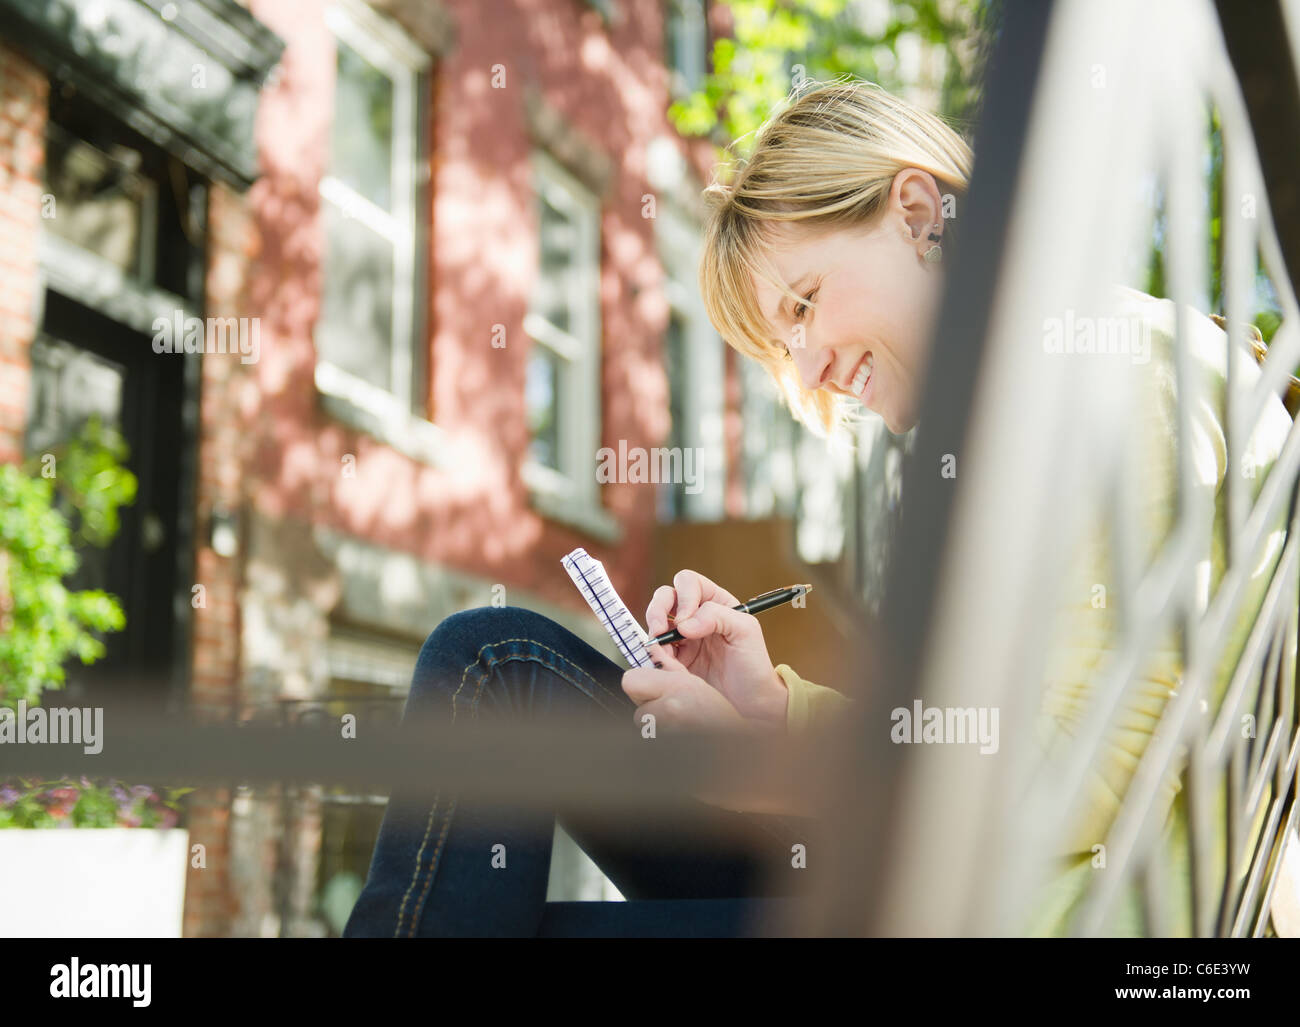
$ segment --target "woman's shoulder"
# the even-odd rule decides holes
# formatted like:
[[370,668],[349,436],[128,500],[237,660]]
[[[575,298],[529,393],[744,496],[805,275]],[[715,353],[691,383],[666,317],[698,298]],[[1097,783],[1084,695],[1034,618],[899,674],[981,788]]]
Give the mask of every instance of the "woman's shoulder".
[[[1178,307],[1172,299],[1156,297],[1126,285],[1114,284],[1110,287],[1108,308],[1114,316],[1135,319],[1149,332],[1153,346],[1151,352],[1152,360],[1171,363],[1174,359],[1174,342],[1180,330],[1195,365],[1226,381],[1229,348],[1223,318],[1197,309],[1188,304],[1182,304],[1183,324],[1178,325]],[[1266,350],[1258,329],[1250,325],[1252,351],[1239,347],[1233,352],[1234,372],[1240,370],[1251,382],[1259,376],[1259,362]]]
[[[1144,399],[1152,405],[1163,434],[1176,435],[1178,394],[1177,347],[1182,347],[1190,358],[1189,371],[1198,375],[1203,393],[1192,409],[1192,426],[1200,454],[1207,465],[1201,469],[1207,482],[1221,482],[1226,466],[1226,396],[1228,364],[1232,360],[1233,375],[1251,389],[1262,374],[1256,354],[1240,346],[1230,347],[1222,321],[1185,303],[1180,310],[1172,299],[1156,297],[1131,287],[1117,284],[1111,287],[1108,308],[1114,317],[1132,319],[1130,330],[1140,341],[1134,349],[1146,359],[1133,361],[1142,368],[1149,392]],[[1280,397],[1269,395],[1260,406],[1244,455],[1255,468],[1269,465],[1277,457],[1293,423]]]
[[[1114,316],[1133,320],[1148,334],[1151,345],[1150,358],[1157,363],[1173,362],[1174,356],[1174,340],[1179,336],[1178,309],[1173,299],[1156,297],[1129,286],[1116,284],[1111,286],[1109,308]],[[1208,314],[1184,303],[1182,310],[1184,320],[1181,328],[1194,361],[1204,369],[1226,376],[1227,360],[1226,334]]]

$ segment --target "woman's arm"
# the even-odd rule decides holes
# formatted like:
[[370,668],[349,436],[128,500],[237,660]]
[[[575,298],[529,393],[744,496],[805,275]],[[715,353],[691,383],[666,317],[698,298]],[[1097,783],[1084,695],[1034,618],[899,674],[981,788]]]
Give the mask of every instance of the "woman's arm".
[[798,736],[827,729],[839,721],[851,705],[851,700],[836,690],[804,679],[787,664],[779,664],[775,669],[787,688],[786,729],[791,736]]
[[[804,679],[787,664],[778,664],[775,670],[785,689],[784,719],[778,725],[776,737],[782,736],[794,739],[805,739],[828,731],[840,721],[851,705],[851,700],[835,690]],[[816,782],[783,778],[770,785],[751,784],[741,790],[728,792],[727,796],[700,796],[701,800],[736,812],[807,817],[815,816],[813,797],[810,793]],[[772,736],[759,734],[758,739]]]

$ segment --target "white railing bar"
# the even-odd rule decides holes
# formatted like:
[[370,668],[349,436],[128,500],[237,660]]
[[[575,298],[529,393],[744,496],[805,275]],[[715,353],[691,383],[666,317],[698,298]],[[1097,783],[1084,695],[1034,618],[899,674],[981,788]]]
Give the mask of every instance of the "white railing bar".
[[1239,527],[1246,521],[1249,503],[1242,474],[1242,455],[1265,406],[1254,406],[1255,420],[1247,427],[1243,391],[1250,391],[1240,375],[1237,354],[1245,350],[1253,366],[1255,359],[1247,350],[1240,324],[1245,319],[1243,305],[1247,284],[1243,279],[1246,261],[1250,260],[1250,286],[1254,283],[1254,248],[1258,235],[1237,213],[1237,198],[1244,195],[1247,185],[1259,193],[1259,173],[1251,161],[1254,151],[1248,127],[1239,120],[1244,114],[1232,100],[1238,99],[1230,89],[1223,91],[1229,99],[1221,99],[1219,104],[1223,150],[1223,201],[1221,209],[1221,227],[1223,234],[1223,284],[1225,295],[1226,340],[1225,433],[1227,448],[1226,482],[1226,561],[1230,565],[1235,561]]
[[[1254,937],[1261,937],[1271,912],[1271,903],[1280,874],[1274,873],[1270,878],[1261,900],[1260,907],[1252,933]],[[1281,830],[1281,837],[1275,862],[1276,866],[1282,866],[1286,855],[1287,847],[1292,843],[1297,821],[1297,808],[1300,808],[1300,803],[1293,800],[1287,819]],[[1300,733],[1299,732],[1293,748],[1292,763],[1300,752]]]
[[[1271,845],[1261,844],[1255,853],[1246,888],[1242,896],[1237,919],[1234,923],[1233,936],[1240,936],[1243,927],[1242,914],[1252,905],[1259,886],[1259,881],[1266,868]],[[1275,839],[1281,810],[1290,789],[1279,791],[1273,802],[1263,835]],[[1291,748],[1287,763],[1287,777],[1292,780],[1300,753],[1300,732],[1297,732],[1296,738]],[[1294,816],[1294,804],[1290,815]]]
[[[1270,772],[1275,768],[1278,760],[1278,750],[1287,742],[1288,726],[1279,721],[1272,726],[1264,754],[1264,759],[1261,769],[1266,766]],[[1269,775],[1257,771],[1252,774],[1247,794],[1248,816],[1253,817],[1263,796],[1265,784],[1272,784],[1266,780]]]
[[[1282,608],[1280,604],[1284,589],[1290,586],[1289,578],[1300,542],[1293,532],[1285,546],[1261,606],[1259,614],[1244,647],[1207,742],[1207,751],[1215,763],[1222,763],[1222,753],[1230,728],[1230,722],[1236,719],[1250,676],[1249,672],[1256,662],[1259,650],[1268,642],[1281,613],[1294,613],[1294,606]],[[1293,601],[1297,597],[1288,594],[1287,599]]]

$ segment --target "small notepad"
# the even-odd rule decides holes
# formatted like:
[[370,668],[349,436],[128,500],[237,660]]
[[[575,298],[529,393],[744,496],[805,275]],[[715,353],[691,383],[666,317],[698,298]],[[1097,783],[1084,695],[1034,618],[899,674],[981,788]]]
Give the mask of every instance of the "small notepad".
[[631,667],[656,666],[646,649],[648,636],[617,594],[601,563],[588,555],[584,549],[578,548],[561,559],[563,565],[597,617]]

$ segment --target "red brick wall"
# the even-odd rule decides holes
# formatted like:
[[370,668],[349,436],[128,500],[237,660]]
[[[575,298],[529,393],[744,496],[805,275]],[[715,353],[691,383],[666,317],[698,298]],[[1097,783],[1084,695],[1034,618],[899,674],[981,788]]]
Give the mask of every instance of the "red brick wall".
[[0,43],[0,462],[20,460],[26,416],[30,370],[28,351],[34,336],[38,275],[37,243],[41,227],[45,124],[48,107],[48,80],[45,72],[10,47]]
[[[192,701],[197,713],[227,714],[237,707],[239,555],[228,557],[217,554],[210,545],[213,510],[238,513],[243,502],[243,467],[249,436],[246,426],[249,408],[243,400],[257,401],[247,390],[253,385],[238,355],[209,354],[202,361],[197,503],[195,583],[204,586],[205,606],[193,610],[194,654]],[[247,199],[219,185],[210,191],[206,314],[210,317],[237,317],[247,313],[250,264],[255,244]]]
[[[667,310],[652,221],[641,216],[646,147],[653,136],[671,132],[665,117],[667,86],[662,60],[662,5],[655,0],[624,0],[622,23],[606,28],[597,13],[575,0],[446,0],[458,26],[453,51],[435,67],[430,301],[431,405],[461,463],[454,471],[428,467],[322,415],[315,400],[313,327],[319,312],[323,235],[318,188],[328,157],[334,46],[320,15],[321,0],[256,0],[251,10],[287,41],[279,84],[264,92],[259,114],[258,142],[264,173],[248,195],[263,247],[248,313],[263,317],[263,358],[257,366],[261,445],[248,471],[248,495],[266,515],[314,523],[537,593],[579,611],[582,602],[557,568],[562,554],[580,544],[601,556],[604,545],[533,511],[518,471],[528,443],[522,398],[528,346],[522,325],[535,269],[534,202],[526,169],[530,145],[524,103],[525,85],[536,85],[572,128],[599,147],[615,166],[602,218],[603,445],[659,446],[666,431],[666,384],[660,348]],[[617,586],[631,594],[648,594],[652,486],[606,485],[606,504],[625,524],[627,535],[610,567]],[[494,64],[506,65],[507,88],[490,88]],[[494,323],[506,325],[506,348],[489,345]],[[340,476],[341,459],[356,455],[356,478]]]
[[[621,0],[622,19],[611,27],[580,0],[444,0],[456,23],[455,45],[432,72],[428,300],[429,401],[459,463],[453,470],[431,468],[323,414],[316,390],[313,330],[320,311],[323,246],[319,185],[328,157],[335,54],[320,0],[253,0],[249,9],[287,42],[279,78],[262,93],[256,138],[262,175],[247,194],[211,187],[206,315],[260,318],[261,360],[246,366],[235,357],[208,355],[202,360],[194,583],[203,586],[203,603],[193,610],[192,701],[200,715],[229,716],[247,703],[240,647],[247,517],[251,512],[304,533],[314,524],[536,594],[584,614],[587,610],[558,567],[561,555],[580,544],[607,561],[618,588],[631,596],[650,594],[654,485],[605,485],[606,504],[627,529],[618,552],[533,510],[518,472],[528,444],[523,395],[528,343],[522,326],[538,253],[528,161],[532,145],[524,103],[525,86],[534,86],[571,129],[605,154],[613,171],[602,207],[600,297],[604,344],[602,371],[603,445],[658,446],[667,432],[667,386],[660,347],[668,312],[652,220],[642,217],[647,145],[657,135],[669,135],[660,0]],[[41,170],[48,84],[44,71],[0,45],[0,461],[20,456],[29,382],[27,352],[35,330]],[[189,870],[183,932],[188,936],[222,936],[259,919],[241,898],[230,789],[204,789],[190,795],[191,844],[203,844],[206,868]],[[209,543],[212,514],[234,513],[242,547],[233,557],[216,554]],[[696,170],[708,171],[708,143],[684,147]],[[507,88],[489,88],[495,64],[506,66]],[[495,323],[506,324],[506,349],[490,346]],[[340,475],[343,454],[356,455],[356,478]],[[310,882],[310,867],[303,866],[294,887]],[[302,810],[310,836],[314,806]]]
[[[213,510],[237,513],[241,509],[243,469],[248,436],[245,426],[248,377],[238,357],[213,354],[202,359],[194,584],[203,586],[202,606],[193,603],[193,652],[191,702],[195,716],[225,719],[238,711],[241,695],[239,636],[240,554],[222,556],[210,544]],[[205,867],[189,867],[183,931],[186,937],[228,937],[240,911],[238,890],[233,886],[230,835],[230,788],[209,788],[190,793],[189,804],[190,845],[204,845]],[[222,186],[212,186],[209,196],[208,275],[205,284],[208,317],[242,316],[247,309],[249,273],[255,245],[247,199]]]

